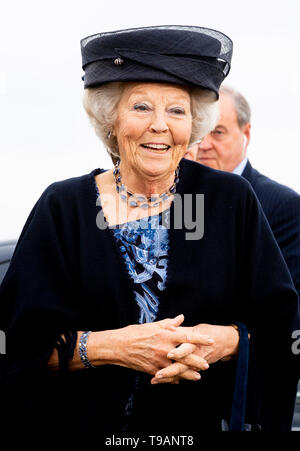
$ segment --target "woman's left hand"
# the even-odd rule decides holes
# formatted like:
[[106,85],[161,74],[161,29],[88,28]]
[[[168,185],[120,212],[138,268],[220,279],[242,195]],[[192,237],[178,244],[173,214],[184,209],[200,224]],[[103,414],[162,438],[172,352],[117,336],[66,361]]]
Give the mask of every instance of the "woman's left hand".
[[175,362],[165,368],[157,372],[151,382],[152,384],[161,383],[178,383],[180,379],[195,380],[199,380],[201,377],[196,378],[197,371],[199,371],[199,359],[205,359],[209,364],[221,360],[225,361],[230,359],[238,353],[239,335],[235,328],[231,326],[222,326],[207,324],[200,324],[193,327],[180,327],[180,329],[186,329],[187,332],[192,329],[195,331],[211,336],[214,340],[213,344],[209,346],[201,346],[190,343],[184,343],[178,347],[173,349],[168,353],[167,357]]

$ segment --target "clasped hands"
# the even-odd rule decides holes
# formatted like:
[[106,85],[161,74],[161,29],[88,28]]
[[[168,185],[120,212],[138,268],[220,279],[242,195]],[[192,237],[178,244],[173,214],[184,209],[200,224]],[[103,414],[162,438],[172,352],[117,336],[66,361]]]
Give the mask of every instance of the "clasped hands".
[[209,324],[200,324],[193,327],[183,327],[184,316],[180,315],[175,318],[139,325],[128,326],[125,341],[126,356],[120,364],[152,375],[151,384],[165,383],[178,384],[181,379],[197,381],[201,378],[199,371],[207,370],[210,364],[220,360],[228,360],[238,353],[239,333],[231,326],[221,326]]

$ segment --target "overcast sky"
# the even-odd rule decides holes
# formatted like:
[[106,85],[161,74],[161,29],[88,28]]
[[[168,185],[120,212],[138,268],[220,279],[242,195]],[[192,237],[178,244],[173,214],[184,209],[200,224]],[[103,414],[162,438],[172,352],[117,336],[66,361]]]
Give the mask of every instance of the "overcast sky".
[[232,66],[227,83],[241,91],[249,101],[253,114],[251,142],[248,155],[252,163],[258,170],[300,192],[300,136],[299,117],[300,81],[300,61],[299,56],[300,34],[299,20],[300,0],[272,0],[244,2],[235,0],[183,1],[172,0],[104,1],[88,0],[16,1],[10,0],[1,7],[0,39],[0,103],[1,107],[0,162],[0,206],[1,212],[0,239],[13,238],[18,236],[31,209],[45,188],[54,181],[87,173],[97,167],[111,168],[111,162],[89,124],[82,106],[82,74],[79,42],[81,38],[94,33],[132,27],[169,24],[195,25],[218,29],[231,37],[234,43]]

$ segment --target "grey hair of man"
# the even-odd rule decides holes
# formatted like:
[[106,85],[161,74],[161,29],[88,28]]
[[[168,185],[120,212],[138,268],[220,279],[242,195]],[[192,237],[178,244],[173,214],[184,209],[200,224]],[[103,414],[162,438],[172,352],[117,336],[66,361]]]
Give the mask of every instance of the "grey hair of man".
[[229,96],[233,102],[236,111],[238,124],[241,130],[246,124],[251,122],[251,110],[249,104],[243,95],[239,92],[231,87],[226,85],[222,85],[220,89],[220,94],[224,94]]
[[[117,107],[124,88],[127,82],[110,82],[97,87],[89,88],[84,90],[83,101],[83,105],[98,137],[100,138],[111,157],[114,163],[119,156],[118,144],[116,137],[111,134],[117,114]],[[209,90],[196,87],[190,87],[189,90],[191,100],[192,130],[190,144],[193,144],[215,128],[219,117],[218,102],[216,99],[215,93]]]

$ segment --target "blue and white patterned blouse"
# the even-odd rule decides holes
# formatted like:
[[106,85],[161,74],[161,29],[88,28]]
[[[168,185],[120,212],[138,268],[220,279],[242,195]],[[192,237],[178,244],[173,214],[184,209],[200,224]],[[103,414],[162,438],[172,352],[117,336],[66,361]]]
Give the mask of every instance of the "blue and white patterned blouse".
[[139,323],[143,323],[155,321],[157,314],[159,303],[159,291],[164,291],[167,271],[168,243],[168,229],[162,223],[163,214],[156,215],[126,223],[113,230],[115,236],[126,264],[127,269],[130,276],[133,280],[136,287],[134,291],[136,301],[140,309]]
[[[159,304],[159,294],[165,287],[167,272],[167,264],[169,241],[168,233],[169,217],[170,211],[166,210],[159,214],[115,226],[112,230],[117,241],[129,274],[133,280],[135,285],[135,299],[140,309],[139,323],[153,322],[156,318]],[[99,191],[95,181],[95,186],[97,195],[99,198]]]

